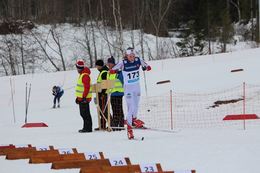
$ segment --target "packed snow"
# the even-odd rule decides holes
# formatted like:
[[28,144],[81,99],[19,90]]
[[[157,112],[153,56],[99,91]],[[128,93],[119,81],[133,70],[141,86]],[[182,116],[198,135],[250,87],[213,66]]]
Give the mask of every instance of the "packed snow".
[[[79,107],[75,104],[74,89],[78,75],[75,70],[65,72],[34,74],[9,77],[1,77],[0,104],[1,117],[0,126],[0,145],[11,144],[19,145],[28,144],[35,146],[47,146],[52,145],[56,148],[76,148],[80,152],[89,152],[102,151],[106,158],[121,157],[129,157],[133,164],[156,163],[161,163],[163,170],[188,170],[195,169],[197,173],[260,173],[260,151],[259,147],[260,141],[260,126],[248,127],[245,131],[241,127],[230,129],[215,128],[185,129],[179,129],[171,133],[158,131],[140,130],[134,131],[136,137],[144,137],[144,141],[127,140],[126,131],[114,132],[97,132],[80,134],[78,130],[82,128],[82,120],[79,114]],[[212,92],[233,87],[244,82],[260,86],[259,76],[260,72],[259,63],[260,49],[251,49],[238,52],[205,56],[164,60],[148,62],[152,67],[152,72],[146,72],[147,96],[159,96],[171,89],[177,92]],[[41,173],[58,171],[50,169],[50,164],[29,164],[27,160],[19,160],[11,161],[0,155],[0,172],[14,172],[19,173],[36,172]],[[20,128],[24,124],[25,114],[25,89],[26,83],[31,84],[31,92],[28,115],[28,122],[43,122],[48,124],[48,128]],[[51,91],[52,85],[62,85],[66,92],[61,101],[61,108],[51,109],[53,98]],[[93,127],[97,127],[97,116],[95,103],[91,102],[91,111],[93,122]],[[79,169],[58,170],[62,173],[78,173]],[[92,69],[91,77],[94,83],[98,73],[97,69]],[[141,81],[142,95],[146,96],[144,79],[142,75]],[[169,79],[171,83],[164,85],[156,85],[156,82]],[[243,68],[244,72],[230,73],[231,69]],[[13,113],[11,92],[12,88],[14,96],[14,111]]]

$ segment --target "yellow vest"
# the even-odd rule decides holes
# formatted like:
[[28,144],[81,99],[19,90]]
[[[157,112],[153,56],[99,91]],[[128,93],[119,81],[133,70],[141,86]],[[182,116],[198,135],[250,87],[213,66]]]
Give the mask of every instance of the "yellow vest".
[[[82,79],[84,75],[88,75],[89,77],[89,74],[87,73],[83,73],[81,74],[80,75],[78,79],[77,84],[77,85],[75,89],[75,96],[81,98],[83,98],[84,86],[82,82]],[[88,94],[86,98],[89,99],[87,98],[92,98],[92,92],[91,77],[90,80],[90,89]]]
[[101,83],[103,79],[102,78],[102,74],[109,71],[106,70],[104,70],[100,72],[98,78],[97,79],[97,83]]
[[124,90],[123,86],[121,82],[117,77],[117,74],[109,74],[108,72],[107,79],[110,80],[114,80],[115,81],[115,85],[114,88],[113,88],[108,91],[109,93],[120,92],[124,92]]

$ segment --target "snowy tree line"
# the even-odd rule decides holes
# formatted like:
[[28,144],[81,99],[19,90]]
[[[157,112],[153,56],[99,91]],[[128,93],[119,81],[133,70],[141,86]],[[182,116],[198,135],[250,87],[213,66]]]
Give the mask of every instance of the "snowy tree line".
[[[73,58],[80,57],[84,58],[90,67],[93,67],[96,59],[112,55],[118,58],[122,57],[126,47],[137,47],[140,55],[149,60],[199,55],[223,52],[227,52],[227,44],[236,44],[237,40],[258,42],[259,38],[258,23],[258,0],[221,0],[217,1],[211,0],[100,0],[43,0],[0,0],[0,60],[1,67],[0,71],[1,75],[15,75],[20,74],[33,73],[38,70],[53,71],[58,71],[72,69],[73,65]],[[59,26],[65,23],[69,23],[74,27],[75,33],[68,37],[64,33]],[[30,27],[24,27],[18,24],[28,20],[33,22],[36,26]],[[44,29],[38,29],[43,24],[48,27]],[[215,50],[213,44],[217,44],[219,49]],[[70,49],[74,51],[73,53],[67,53]],[[80,29],[81,35],[76,31]],[[49,64],[49,66],[44,66],[41,64]],[[234,38],[235,35],[239,35],[239,37]],[[151,38],[149,34],[153,35]]]

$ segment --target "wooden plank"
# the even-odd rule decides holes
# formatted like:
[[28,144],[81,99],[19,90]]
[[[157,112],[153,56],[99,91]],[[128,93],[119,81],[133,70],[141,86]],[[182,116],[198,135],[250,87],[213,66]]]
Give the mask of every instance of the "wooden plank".
[[231,72],[239,72],[244,70],[242,69],[235,69],[231,70]]
[[65,161],[53,162],[51,168],[54,169],[69,169],[74,168],[91,167],[97,167],[101,165],[108,166],[110,166],[110,163],[108,159],[101,159],[99,160],[77,160]]
[[173,171],[170,173],[196,173],[196,170],[185,170],[183,171]]
[[80,173],[93,173],[97,172],[104,173],[141,173],[141,170],[139,165],[129,165],[125,166],[106,166],[88,167],[84,167],[80,169]]
[[[142,173],[141,168],[140,170],[140,165],[127,165],[125,166],[110,166],[92,167],[84,167],[80,169],[80,173],[96,173],[94,172],[103,173]],[[160,164],[156,164],[158,170],[159,171],[154,173],[175,173],[172,171],[163,171]]]
[[[63,161],[53,162],[51,168],[54,169],[67,169],[74,168],[91,167],[107,166],[111,166],[109,159],[101,159],[97,160],[82,160]],[[126,162],[127,165],[131,165],[130,159],[128,158],[124,158]]]
[[102,89],[109,89],[114,88],[115,84],[115,81],[113,80],[104,80],[100,83],[92,84],[92,93],[101,92]]
[[36,150],[28,150],[30,151],[22,150],[18,151],[9,153],[6,155],[6,159],[8,160],[25,159],[30,159],[30,157],[35,156],[45,156],[47,154],[59,154],[57,149],[56,151],[53,146],[49,146],[49,150],[45,150],[39,151],[35,149]]
[[0,156],[3,155],[5,155],[5,150],[11,149],[15,148],[15,146],[10,144],[11,145],[4,145],[0,146]]
[[12,148],[6,148],[1,151],[0,156],[5,156],[11,153],[20,152],[28,152],[32,150],[36,150],[36,148],[34,147],[20,148],[14,148],[10,147]]
[[159,171],[163,172],[161,165],[158,163],[156,165],[158,171],[161,172]]
[[72,154],[57,155],[41,156],[32,156],[29,161],[29,163],[36,163],[34,164],[41,163],[51,163],[59,161],[63,161],[78,160],[86,160],[84,154],[82,153],[76,153]]
[[169,80],[165,80],[163,81],[159,81],[155,84],[161,84],[168,83],[172,82]]
[[60,154],[59,151],[56,151],[52,153],[48,152],[49,153],[45,153],[38,155],[37,154],[30,157],[29,163],[35,163],[33,164],[44,163],[51,163],[57,161],[74,160],[86,160],[85,155],[83,153],[79,153],[76,151],[74,151],[75,149],[72,150],[75,152],[72,154]]

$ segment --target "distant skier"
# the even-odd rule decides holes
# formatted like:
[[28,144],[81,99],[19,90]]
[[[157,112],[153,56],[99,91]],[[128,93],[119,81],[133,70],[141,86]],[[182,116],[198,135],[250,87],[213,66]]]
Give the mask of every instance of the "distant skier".
[[111,69],[110,72],[112,74],[116,73],[117,70],[121,69],[123,74],[124,82],[124,93],[126,100],[128,110],[127,115],[127,128],[128,136],[129,140],[134,138],[132,127],[133,124],[139,127],[143,126],[143,122],[142,121],[137,119],[137,117],[139,102],[141,93],[140,91],[140,87],[139,76],[140,78],[139,70],[141,66],[143,70],[151,71],[151,67],[146,63],[138,57],[137,57],[135,52],[134,49],[127,49],[126,51],[126,55],[127,59],[124,59]]
[[64,90],[59,86],[53,86],[52,90],[52,94],[54,97],[53,104],[53,108],[56,108],[56,101],[58,104],[57,106],[59,109],[60,105],[60,99],[63,95],[64,94]]

